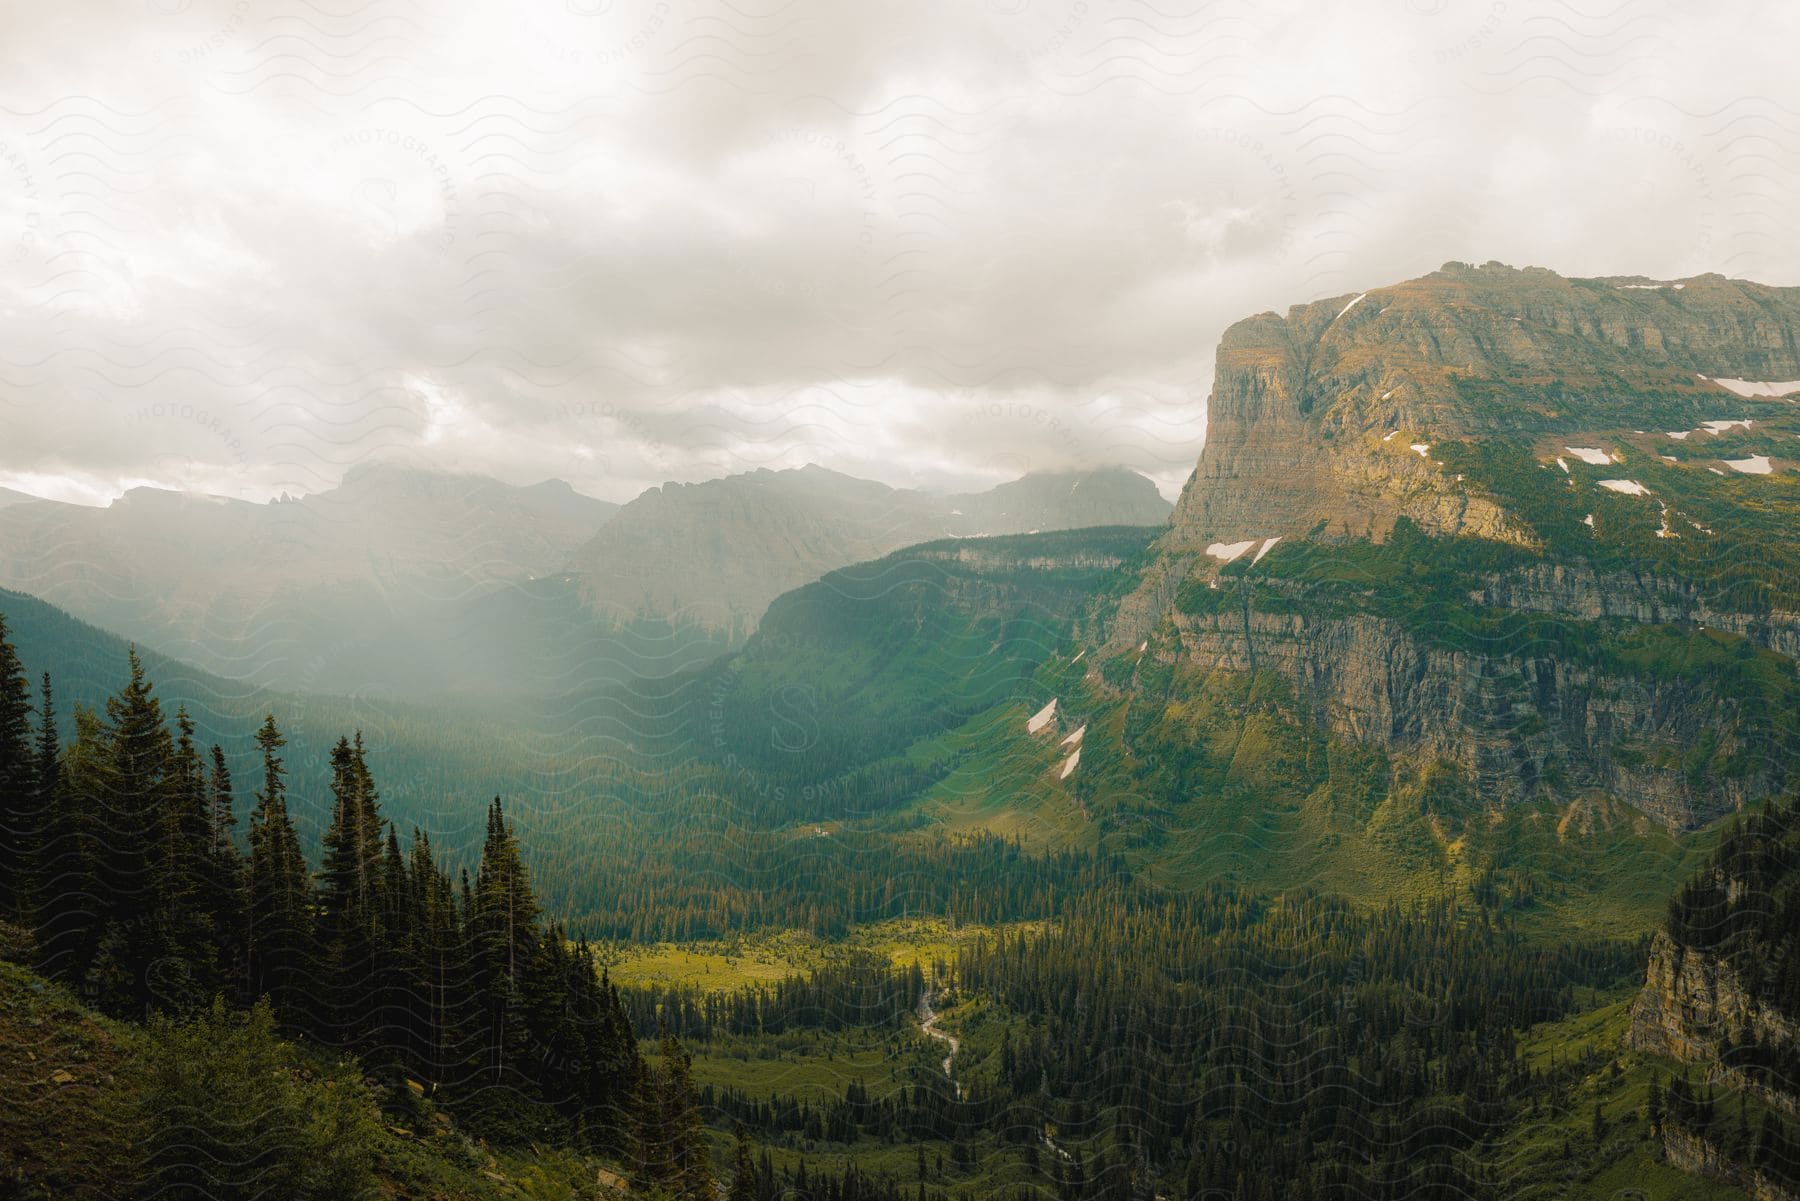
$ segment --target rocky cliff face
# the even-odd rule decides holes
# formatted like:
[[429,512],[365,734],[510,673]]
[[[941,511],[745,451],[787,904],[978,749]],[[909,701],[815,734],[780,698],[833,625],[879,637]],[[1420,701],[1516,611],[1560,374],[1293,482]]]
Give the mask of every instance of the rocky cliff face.
[[[1758,1041],[1775,1048],[1794,1047],[1797,1037],[1796,1023],[1786,1015],[1753,999],[1728,964],[1705,952],[1676,945],[1664,932],[1654,940],[1645,985],[1634,1002],[1628,1043],[1632,1048],[1670,1057],[1685,1063],[1715,1065],[1723,1041]],[[1800,1114],[1800,1101],[1782,1094],[1767,1094],[1793,1113]]]
[[[1800,525],[1760,515],[1800,509],[1791,445],[1800,434],[1800,405],[1768,395],[1800,388],[1800,292],[1706,276],[1660,287],[1614,280],[1568,280],[1543,270],[1453,265],[1420,280],[1240,321],[1220,342],[1205,449],[1152,560],[1106,620],[1105,643],[1116,654],[1149,639],[1155,656],[1194,673],[1274,671],[1335,735],[1458,764],[1487,802],[1609,793],[1673,829],[1689,828],[1783,787],[1788,760],[1757,748],[1800,733],[1788,712],[1700,667],[1718,630],[1785,657],[1757,668],[1788,687],[1800,649],[1800,605],[1733,566],[1767,558],[1766,578],[1800,550]],[[1355,546],[1387,543],[1402,520],[1429,536],[1481,540],[1498,551],[1410,606],[1430,563],[1367,580]],[[1619,654],[1573,654],[1520,618],[1551,615],[1556,636],[1625,647]],[[1222,586],[1235,600],[1183,607],[1184,589]],[[1291,568],[1306,546],[1346,555]]]
[[[1167,547],[1197,552],[1210,543],[1320,531],[1327,536],[1383,536],[1403,513],[1430,532],[1521,539],[1529,537],[1491,499],[1456,485],[1432,464],[1429,447],[1436,441],[1471,437],[1566,432],[1601,423],[1637,426],[1628,406],[1616,410],[1612,402],[1643,387],[1731,400],[1730,391],[1696,376],[1759,381],[1800,381],[1800,289],[1776,289],[1710,275],[1652,288],[1608,280],[1569,280],[1543,269],[1452,264],[1419,280],[1249,318],[1229,328],[1219,346],[1204,452],[1177,506]],[[1563,389],[1551,399],[1541,388],[1553,382]]]
[[[1743,742],[1744,699],[1720,694],[1700,680],[1677,676],[1657,679],[1615,673],[1548,654],[1526,657],[1434,645],[1399,622],[1368,614],[1325,616],[1242,611],[1205,616],[1173,613],[1157,652],[1209,670],[1275,672],[1312,705],[1314,720],[1338,737],[1456,765],[1483,802],[1512,804],[1545,794],[1564,799],[1595,791],[1622,798],[1666,827],[1678,829],[1769,794],[1786,775]],[[1743,756],[1757,766],[1737,777],[1696,782],[1680,753],[1710,736],[1719,739],[1713,753],[1728,758]]]

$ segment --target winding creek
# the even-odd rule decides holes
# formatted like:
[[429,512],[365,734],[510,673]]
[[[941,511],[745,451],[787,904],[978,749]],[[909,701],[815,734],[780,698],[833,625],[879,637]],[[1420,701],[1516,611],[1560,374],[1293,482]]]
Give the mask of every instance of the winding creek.
[[942,1062],[943,1071],[955,1088],[958,1099],[962,1097],[962,1086],[955,1080],[952,1069],[952,1063],[960,1045],[957,1037],[936,1027],[938,1016],[931,1006],[929,988],[921,994],[918,1010],[922,1031],[930,1037],[944,1042],[949,1049]]

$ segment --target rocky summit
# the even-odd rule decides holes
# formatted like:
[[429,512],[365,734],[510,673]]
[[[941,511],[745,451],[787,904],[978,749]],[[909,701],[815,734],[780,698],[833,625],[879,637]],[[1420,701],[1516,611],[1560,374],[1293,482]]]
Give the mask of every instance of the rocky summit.
[[1785,787],[1800,710],[1793,659],[1800,649],[1800,407],[1800,292],[1708,275],[1680,281],[1564,278],[1543,269],[1451,264],[1422,279],[1252,317],[1231,327],[1219,346],[1204,453],[1139,581],[1107,616],[1105,649],[1127,655],[1142,645],[1186,676],[1271,673],[1293,692],[1299,712],[1334,736],[1450,766],[1486,804],[1552,799],[1572,806],[1564,821],[1586,823],[1612,799],[1671,829],[1688,829]]

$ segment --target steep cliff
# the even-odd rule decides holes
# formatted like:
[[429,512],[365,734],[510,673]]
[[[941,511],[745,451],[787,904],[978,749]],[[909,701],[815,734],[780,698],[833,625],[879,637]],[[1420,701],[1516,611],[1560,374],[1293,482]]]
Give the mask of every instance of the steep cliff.
[[1670,830],[1687,830],[1784,788],[1800,758],[1800,460],[1800,407],[1783,395],[1800,392],[1800,292],[1708,276],[1656,286],[1639,280],[1568,280],[1543,270],[1452,264],[1423,279],[1251,318],[1229,329],[1219,348],[1205,449],[1153,559],[1104,619],[1103,651],[1129,657],[1138,646],[1191,680],[1219,673],[1274,673],[1293,691],[1298,709],[1335,737],[1456,766],[1480,803],[1561,802],[1592,792],[1623,800]]
[[1465,533],[1525,541],[1531,536],[1479,488],[1456,488],[1429,453],[1433,443],[1474,438],[1518,439],[1604,428],[1685,430],[1746,399],[1714,380],[1790,382],[1800,392],[1800,289],[1778,289],[1708,275],[1653,288],[1620,280],[1568,280],[1544,269],[1452,264],[1422,279],[1249,318],[1228,329],[1219,346],[1204,452],[1176,508],[1166,547],[1196,553],[1209,544],[1282,535],[1383,536],[1402,513],[1431,533]]
[[[1655,937],[1643,987],[1632,1004],[1626,1046],[1633,1051],[1673,1060],[1683,1066],[1653,1120],[1670,1164],[1727,1180],[1762,1198],[1791,1198],[1800,1192],[1800,1148],[1789,1129],[1800,1115],[1800,802],[1787,806],[1773,805],[1734,824],[1697,873],[1672,898],[1665,927]],[[1723,1118],[1733,1107],[1740,1117],[1735,1124]],[[1752,1104],[1760,1113],[1753,1123],[1747,1110]],[[1735,1107],[1719,1104],[1736,1094]],[[1697,1069],[1699,1084],[1688,1078]]]

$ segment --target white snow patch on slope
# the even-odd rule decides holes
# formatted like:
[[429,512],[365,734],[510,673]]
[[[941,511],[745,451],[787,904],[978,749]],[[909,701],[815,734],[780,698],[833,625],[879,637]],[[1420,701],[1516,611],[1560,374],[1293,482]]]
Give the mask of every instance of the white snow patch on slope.
[[1748,381],[1740,379],[1718,378],[1712,381],[1740,396],[1751,397],[1779,398],[1800,391],[1800,380],[1790,381]]
[[1570,474],[1570,469],[1565,459],[1559,456],[1556,460],[1557,465],[1562,469],[1565,474]]
[[1726,420],[1706,421],[1702,423],[1702,428],[1714,434],[1719,434],[1740,426],[1748,431],[1753,423],[1751,419],[1738,419],[1736,420]]
[[1346,314],[1358,303],[1366,298],[1366,292],[1356,296],[1346,304],[1334,320],[1340,319]]
[[1229,544],[1217,543],[1210,544],[1206,549],[1206,554],[1228,564],[1256,545],[1259,540],[1253,538],[1249,540]]
[[1059,773],[1059,779],[1065,780],[1073,773],[1080,759],[1080,751],[1078,747],[1064,762]]
[[1053,699],[1027,721],[1027,733],[1035,734],[1039,732],[1053,720],[1057,709],[1057,698]]
[[1590,465],[1606,465],[1614,461],[1612,456],[1604,449],[1589,447],[1564,447],[1567,453]]
[[1268,539],[1252,559],[1253,564],[1257,562],[1272,549],[1281,540],[1281,536],[1276,536]]
[[1084,724],[1060,741],[1059,746],[1070,746],[1079,747],[1082,742],[1087,726]]
[[1599,486],[1613,491],[1636,496],[1648,495],[1648,490],[1642,484],[1631,480],[1602,480],[1598,482]]
[[1590,528],[1594,528],[1594,516],[1590,513],[1584,517],[1584,524]]
[[1385,442],[1389,441],[1401,431],[1397,429],[1389,431],[1383,438],[1382,441]]
[[1669,438],[1677,440],[1684,440],[1689,436],[1692,431],[1683,431],[1677,432],[1671,431],[1666,434]]
[[1744,459],[1734,460],[1724,460],[1725,465],[1740,473],[1762,475],[1770,474],[1772,470],[1771,460],[1767,456],[1753,455]]
[[1419,443],[1421,444],[1411,444],[1410,448],[1423,458],[1427,458],[1430,447],[1430,444]]

